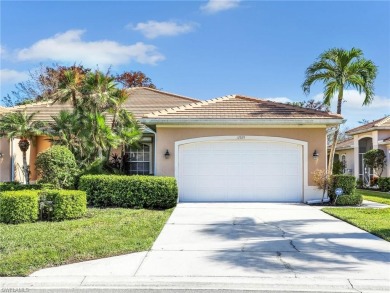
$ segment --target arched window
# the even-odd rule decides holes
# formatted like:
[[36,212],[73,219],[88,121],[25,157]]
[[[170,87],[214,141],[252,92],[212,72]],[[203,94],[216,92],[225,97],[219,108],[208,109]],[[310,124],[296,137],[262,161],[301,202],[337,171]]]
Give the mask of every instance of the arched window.
[[342,169],[342,173],[345,174],[347,170],[346,159],[346,155],[342,155],[341,157]]

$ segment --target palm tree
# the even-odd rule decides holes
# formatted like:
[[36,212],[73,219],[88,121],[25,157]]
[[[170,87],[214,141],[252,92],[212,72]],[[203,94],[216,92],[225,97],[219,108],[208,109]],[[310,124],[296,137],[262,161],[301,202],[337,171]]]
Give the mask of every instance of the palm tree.
[[29,168],[27,162],[26,154],[29,148],[30,144],[29,140],[32,140],[32,138],[43,133],[43,128],[45,125],[43,122],[34,120],[34,116],[38,113],[27,114],[26,112],[16,111],[18,112],[6,113],[0,116],[0,136],[6,136],[11,139],[16,138],[20,138],[18,145],[23,154],[23,172],[25,179],[26,184],[29,184]]
[[67,69],[62,69],[60,70],[58,86],[57,90],[54,94],[53,103],[57,102],[64,103],[71,101],[74,108],[77,107],[82,95],[81,91],[82,91],[86,75],[86,71],[81,67],[72,66],[71,68]]
[[[310,87],[317,82],[324,82],[324,98],[323,103],[329,107],[333,98],[337,92],[337,114],[341,114],[341,110],[344,90],[349,88],[353,88],[366,95],[362,105],[368,105],[374,100],[374,82],[377,72],[377,66],[370,60],[365,59],[361,50],[356,48],[350,50],[346,50],[338,48],[332,48],[322,53],[315,62],[306,69],[305,80],[302,86],[303,90],[306,94],[310,94]],[[334,155],[338,138],[339,130],[339,125],[333,135],[333,141],[328,162],[329,174],[332,175],[332,170]]]

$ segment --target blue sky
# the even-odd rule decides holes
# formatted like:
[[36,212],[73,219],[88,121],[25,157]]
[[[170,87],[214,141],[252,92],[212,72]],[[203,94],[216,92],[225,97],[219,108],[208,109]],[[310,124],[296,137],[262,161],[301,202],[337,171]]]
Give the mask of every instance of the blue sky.
[[269,98],[279,101],[296,101],[313,98],[321,99],[322,85],[313,86],[310,96],[304,96],[301,87],[305,70],[322,51],[334,47],[350,48],[357,47],[363,50],[365,57],[374,61],[379,66],[374,103],[369,107],[360,107],[363,97],[353,90],[347,91],[343,113],[350,127],[358,125],[357,121],[363,119],[372,120],[390,113],[390,1],[345,1],[243,1],[233,0],[213,1],[8,1],[1,1],[1,96],[11,91],[15,83],[25,79],[29,70],[33,70],[41,64],[51,64],[55,62],[62,64],[80,63],[95,68],[97,63],[102,70],[111,66],[113,72],[140,70],[147,74],[160,89],[200,99],[206,99],[235,93],[262,98]]

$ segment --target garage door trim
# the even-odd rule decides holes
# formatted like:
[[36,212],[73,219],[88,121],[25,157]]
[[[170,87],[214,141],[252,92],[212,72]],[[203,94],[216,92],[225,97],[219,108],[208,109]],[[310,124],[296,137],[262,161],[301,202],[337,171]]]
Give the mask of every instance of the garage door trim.
[[308,143],[305,141],[279,137],[261,136],[252,136],[239,135],[235,136],[220,136],[202,137],[177,141],[175,143],[175,178],[179,179],[179,147],[182,145],[194,143],[204,142],[221,141],[247,141],[270,142],[280,142],[289,143],[302,146],[303,153],[302,154],[303,160],[302,164],[303,172],[303,190],[302,188],[303,196],[303,200],[305,203],[305,191],[308,187]]

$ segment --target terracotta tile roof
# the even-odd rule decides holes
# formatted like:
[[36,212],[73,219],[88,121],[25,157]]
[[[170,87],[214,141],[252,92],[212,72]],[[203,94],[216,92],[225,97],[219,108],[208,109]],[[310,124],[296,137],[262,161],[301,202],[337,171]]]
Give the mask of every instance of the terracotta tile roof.
[[8,108],[2,107],[0,105],[0,114],[8,112]]
[[[133,113],[138,118],[140,118],[147,113],[160,110],[167,108],[179,106],[199,101],[194,99],[157,90],[148,88],[132,88],[127,90],[130,97],[123,103],[123,108]],[[6,108],[10,111],[26,111],[27,113],[38,112],[35,117],[36,120],[47,121],[52,121],[52,116],[56,116],[61,110],[65,110],[72,111],[73,107],[70,103],[62,104],[56,103],[54,104],[49,101],[47,102],[41,102],[18,106],[10,108]],[[111,119],[111,115],[107,115],[109,123]]]
[[340,115],[331,113],[284,104],[261,99],[253,98],[240,95],[231,95],[218,98],[199,102],[155,112],[145,115],[144,118],[157,119],[245,119],[289,119],[293,118],[302,119],[315,119],[319,118],[326,119],[343,119]]
[[[339,142],[336,146],[336,150],[345,149],[349,149],[354,148],[354,139],[352,138]],[[329,147],[331,147],[330,145]]]
[[375,129],[390,129],[390,116],[388,116],[371,122],[361,126],[351,129],[345,133],[349,134],[352,134],[366,132]]

